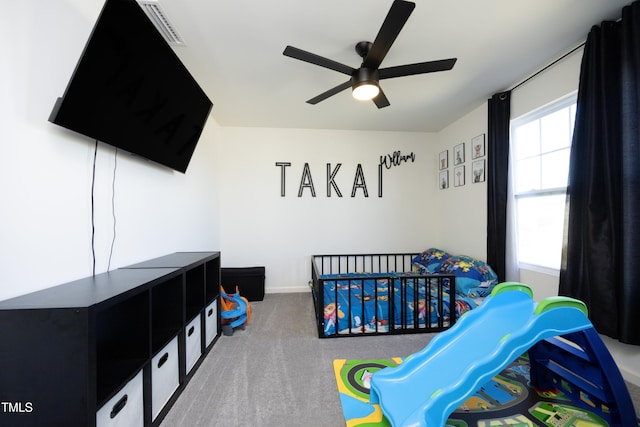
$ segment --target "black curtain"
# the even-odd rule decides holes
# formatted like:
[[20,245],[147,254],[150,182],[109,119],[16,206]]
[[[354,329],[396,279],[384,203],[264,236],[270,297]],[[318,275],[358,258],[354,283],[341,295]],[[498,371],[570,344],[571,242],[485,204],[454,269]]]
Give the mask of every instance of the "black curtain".
[[575,126],[571,152],[567,199],[567,216],[560,283],[560,294],[578,298],[587,304],[591,321],[599,332],[629,344],[640,345],[640,328],[635,314],[640,306],[640,187],[640,129],[638,105],[640,101],[640,2],[636,1],[623,9],[621,21],[605,22],[592,28],[586,42],[581,67]]
[[505,281],[506,263],[506,232],[509,149],[510,119],[510,101],[511,91],[494,94],[488,101],[487,171],[487,262],[496,272],[499,281]]

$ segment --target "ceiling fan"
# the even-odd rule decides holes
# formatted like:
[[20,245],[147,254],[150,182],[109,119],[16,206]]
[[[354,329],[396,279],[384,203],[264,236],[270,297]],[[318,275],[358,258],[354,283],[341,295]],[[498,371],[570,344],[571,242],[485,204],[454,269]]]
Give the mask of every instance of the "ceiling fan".
[[381,64],[415,7],[415,3],[401,0],[395,0],[392,5],[373,43],[366,41],[360,41],[355,46],[356,53],[363,59],[361,66],[356,69],[332,60],[288,45],[282,53],[286,56],[340,72],[350,76],[349,80],[307,101],[310,104],[316,104],[350,87],[354,98],[362,100],[372,100],[379,109],[391,105],[379,84],[379,80],[398,77],[449,70],[453,68],[457,58],[446,59],[384,68],[379,68]]

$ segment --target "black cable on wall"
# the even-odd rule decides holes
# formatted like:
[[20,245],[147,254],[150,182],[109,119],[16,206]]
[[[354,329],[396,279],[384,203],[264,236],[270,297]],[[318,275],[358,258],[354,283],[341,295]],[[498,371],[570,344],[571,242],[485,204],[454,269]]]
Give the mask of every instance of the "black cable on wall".
[[114,157],[114,162],[112,182],[112,189],[111,206],[113,223],[113,228],[112,239],[108,261],[107,272],[110,271],[110,266],[114,248],[116,237],[116,225],[115,202],[115,188],[116,178],[117,160],[118,150],[116,147]]
[[93,167],[91,189],[91,230],[92,228],[91,237],[92,265],[92,275],[95,276],[96,265],[95,246],[95,204],[94,200],[95,182],[96,163],[98,144],[98,140],[96,139],[95,143],[93,163]]

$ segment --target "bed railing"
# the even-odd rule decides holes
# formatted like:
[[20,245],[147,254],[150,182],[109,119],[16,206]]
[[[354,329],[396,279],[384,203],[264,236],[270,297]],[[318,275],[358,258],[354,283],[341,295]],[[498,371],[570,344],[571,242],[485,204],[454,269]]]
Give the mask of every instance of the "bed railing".
[[320,274],[343,274],[360,272],[377,273],[410,272],[412,264],[412,259],[419,254],[405,253],[400,253],[396,254],[361,254],[339,255],[315,255],[311,258],[318,267]]
[[[311,264],[312,276],[312,290],[319,337],[333,337],[409,333],[435,332],[445,330],[455,323],[455,277],[451,275],[427,275],[412,273],[412,260],[419,254],[415,253],[394,253],[390,254],[371,254],[313,255]],[[329,300],[335,301],[337,306],[339,287],[348,303],[340,308],[349,310],[343,317],[342,327],[337,327],[338,320],[325,313],[325,309],[330,306],[330,302],[325,300],[325,292],[329,292]],[[375,304],[376,318],[379,310],[384,310],[386,317],[382,322],[375,319],[360,319],[352,313],[365,313],[365,304],[371,304]],[[327,321],[336,323],[335,331],[328,332]],[[445,289],[452,298],[445,299]],[[365,295],[365,284],[368,284],[369,292]],[[450,313],[449,319],[445,319],[444,312]],[[381,292],[385,285],[388,292]],[[419,315],[428,315],[426,319]],[[437,312],[433,318],[433,311]]]

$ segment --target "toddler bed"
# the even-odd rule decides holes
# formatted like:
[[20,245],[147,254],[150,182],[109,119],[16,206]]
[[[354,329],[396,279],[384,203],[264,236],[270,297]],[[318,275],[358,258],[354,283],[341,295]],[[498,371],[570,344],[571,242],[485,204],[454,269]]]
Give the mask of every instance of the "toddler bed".
[[408,253],[341,255],[312,255],[312,279],[311,284],[319,337],[339,337],[343,336],[431,332],[439,332],[452,326],[460,315],[476,307],[484,296],[488,295],[497,281],[495,273],[487,264],[467,256],[453,256],[439,249],[431,248],[419,254]]

